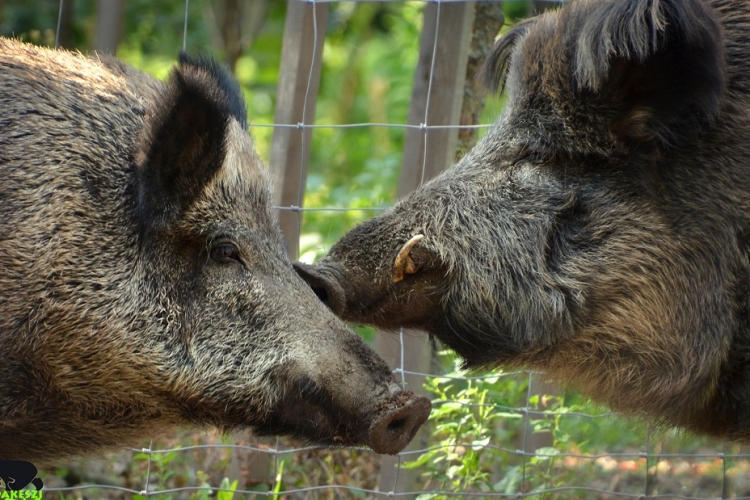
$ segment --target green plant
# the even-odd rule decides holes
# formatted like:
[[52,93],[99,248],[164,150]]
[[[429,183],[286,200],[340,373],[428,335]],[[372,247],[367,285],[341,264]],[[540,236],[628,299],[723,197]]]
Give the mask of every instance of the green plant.
[[[428,378],[425,384],[426,390],[432,394],[434,407],[430,419],[433,431],[433,439],[430,448],[414,461],[406,462],[403,466],[408,469],[417,469],[426,480],[424,489],[452,492],[485,491],[496,491],[496,486],[493,482],[494,470],[504,462],[502,454],[488,445],[501,432],[498,428],[510,422],[518,422],[523,418],[521,414],[490,403],[488,399],[493,393],[501,392],[508,388],[525,390],[520,385],[508,382],[502,373],[486,377],[460,379],[467,375],[459,369],[454,369],[448,376]],[[440,494],[424,493],[419,499],[443,498]]]
[[273,489],[274,495],[273,499],[278,500],[279,498],[278,494],[282,489],[282,484],[283,486],[282,480],[285,461],[281,460],[279,463],[277,473],[274,479],[274,484]]
[[[457,367],[457,361],[446,351],[441,355],[454,365],[447,376],[428,377],[424,387],[433,397],[433,410],[430,417],[432,436],[427,450],[415,460],[404,464],[403,468],[419,470],[424,481],[422,489],[436,493],[423,493],[418,500],[451,498],[441,493],[488,492],[505,494],[538,493],[540,498],[548,498],[550,489],[568,485],[580,485],[601,476],[602,471],[594,459],[574,458],[587,453],[594,455],[639,445],[645,442],[642,425],[621,417],[601,415],[610,413],[574,392],[557,395],[529,394],[529,377],[528,373],[511,374],[498,371],[483,375],[478,373],[468,374]],[[550,444],[528,450],[527,442],[533,434],[545,433]],[[617,444],[613,439],[623,440]]]
[[[168,488],[167,481],[176,473],[169,466],[178,456],[178,452],[174,450],[165,452],[144,452],[138,453],[133,456],[133,461],[148,461],[148,466],[144,475],[144,479],[148,481],[153,477],[157,478],[158,490],[164,490]],[[170,494],[160,494],[156,495],[148,495],[149,500],[153,498],[160,500],[170,500],[174,497]],[[141,495],[133,495],[134,500],[145,500],[147,496]],[[144,486],[148,488],[149,484]]]
[[[214,491],[210,483],[208,482],[209,476],[206,472],[199,470],[196,474],[197,479],[201,483],[198,490],[190,495],[190,500],[209,500],[213,497]],[[229,478],[225,477],[221,482],[218,488],[216,489],[215,494],[217,500],[233,500],[239,481],[235,480],[230,483]]]

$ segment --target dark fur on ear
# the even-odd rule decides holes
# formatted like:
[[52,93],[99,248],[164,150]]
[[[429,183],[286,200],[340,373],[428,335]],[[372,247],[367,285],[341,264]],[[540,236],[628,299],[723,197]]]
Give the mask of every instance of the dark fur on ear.
[[691,52],[687,54],[696,65],[704,66],[711,75],[722,76],[722,46],[721,27],[708,6],[700,0],[619,0],[600,3],[595,9],[578,11],[586,17],[579,28],[575,54],[574,72],[580,86],[598,91],[609,75],[612,60],[616,58],[642,64],[661,52],[673,49],[684,49]]
[[142,136],[137,162],[139,186],[139,211],[150,227],[159,227],[169,223],[194,201],[204,187],[221,167],[225,156],[227,130],[232,119],[236,119],[245,127],[247,123],[245,109],[238,86],[220,67],[217,63],[207,58],[193,59],[181,54],[180,64],[172,73],[166,89],[147,120]]
[[503,93],[510,64],[510,59],[514,48],[526,33],[531,25],[535,22],[535,18],[531,18],[517,24],[508,32],[499,39],[492,51],[487,57],[479,73],[479,79],[490,91],[494,92]]
[[[722,29],[712,8],[703,0],[579,0],[550,15],[521,23],[501,38],[486,62],[483,74],[489,88],[503,90],[513,57],[524,53],[522,78],[528,92],[534,93],[536,98],[549,101],[549,108],[564,113],[556,118],[567,123],[564,127],[586,135],[580,143],[598,143],[601,150],[613,137],[619,144],[648,144],[665,148],[691,132],[711,123],[718,113],[726,85]],[[572,136],[559,137],[561,149],[565,143],[576,143]],[[595,123],[594,127],[585,131],[585,123]]]
[[219,87],[222,91],[227,108],[230,113],[244,128],[248,128],[247,113],[247,108],[239,84],[226,69],[213,58],[202,55],[192,57],[182,51],[179,55],[179,62],[182,67],[190,66],[204,70],[215,79]]
[[673,143],[676,137],[704,122],[711,122],[717,115],[725,86],[725,70],[721,27],[712,10],[706,3],[699,0],[633,0],[625,2],[620,0],[601,3],[589,13],[580,29],[575,45],[574,76],[580,88],[616,95],[623,106],[623,111],[612,127],[613,133],[623,141],[654,141],[663,145]]

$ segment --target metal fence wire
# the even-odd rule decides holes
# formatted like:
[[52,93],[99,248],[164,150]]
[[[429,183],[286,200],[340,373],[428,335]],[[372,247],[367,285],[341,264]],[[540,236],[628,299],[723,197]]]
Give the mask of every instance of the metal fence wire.
[[[467,374],[452,368],[451,354],[441,353],[419,332],[402,331],[398,333],[376,333],[376,342],[401,382],[433,398],[433,417],[406,450],[394,457],[382,457],[365,448],[334,450],[296,445],[284,439],[258,439],[245,432],[224,436],[215,431],[185,432],[172,438],[156,440],[140,449],[125,450],[99,459],[73,461],[45,477],[44,497],[75,498],[250,498],[263,497],[297,499],[312,498],[677,498],[681,499],[750,498],[750,453],[741,446],[683,435],[677,431],[651,428],[645,420],[621,417],[543,379],[540,374],[526,371]],[[316,130],[357,128],[399,130],[407,135],[405,148],[414,147],[419,161],[410,163],[415,181],[400,190],[406,193],[437,173],[428,171],[435,162],[441,170],[454,160],[456,131],[487,128],[491,122],[459,125],[459,115],[445,111],[456,103],[445,98],[446,88],[435,89],[436,72],[453,71],[443,51],[465,53],[454,62],[465,67],[468,48],[461,48],[461,38],[471,37],[471,22],[463,32],[455,32],[458,14],[472,16],[475,3],[439,0],[423,2],[424,16],[421,50],[425,51],[426,85],[420,93],[412,92],[412,112],[409,123],[315,123],[315,105],[328,7],[340,0],[290,1],[288,14],[298,16],[298,27],[287,22],[284,44],[299,43],[289,49],[298,57],[297,66],[282,67],[282,76],[295,82],[292,88],[302,99],[285,96],[289,114],[271,124],[251,123],[251,132],[273,126],[275,138],[286,133],[283,144],[272,146],[271,165],[282,165],[276,180],[275,205],[294,258],[298,256],[304,213],[327,212],[336,216],[359,211],[370,217],[385,207],[376,200],[369,206],[305,206],[305,180],[308,167],[311,134]],[[451,150],[444,159],[431,156],[445,138],[452,137]],[[463,98],[463,88],[448,88],[453,100]],[[186,0],[184,46],[188,46],[188,4]],[[277,150],[296,152],[296,157],[274,155]],[[307,56],[306,67],[298,65]],[[451,36],[450,44],[440,38]]]

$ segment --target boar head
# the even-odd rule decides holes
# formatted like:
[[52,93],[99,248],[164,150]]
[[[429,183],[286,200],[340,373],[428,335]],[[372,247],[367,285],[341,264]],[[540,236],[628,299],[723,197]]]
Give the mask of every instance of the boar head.
[[517,25],[501,38],[487,62],[485,76],[491,87],[506,89],[509,103],[496,124],[457,165],[415,191],[388,211],[350,231],[314,267],[298,263],[297,270],[331,309],[344,319],[392,328],[401,325],[424,329],[455,350],[470,367],[531,367],[578,387],[616,409],[647,414],[658,420],[718,436],[750,440],[750,303],[748,298],[750,207],[750,127],[749,72],[750,6],[742,1],[662,0],[583,0]]
[[287,434],[318,445],[368,445],[378,452],[394,454],[403,449],[429,414],[430,402],[398,387],[388,367],[360,338],[323,306],[295,272],[286,255],[271,203],[268,178],[247,131],[244,103],[238,85],[212,61],[184,57],[165,85],[112,60],[91,60],[62,51],[54,52],[0,39],[0,94],[7,119],[0,128],[2,224],[0,231],[0,335],[3,361],[0,365],[0,458],[50,463],[72,455],[87,454],[157,436],[178,426],[216,426],[222,429],[250,428],[259,434]]

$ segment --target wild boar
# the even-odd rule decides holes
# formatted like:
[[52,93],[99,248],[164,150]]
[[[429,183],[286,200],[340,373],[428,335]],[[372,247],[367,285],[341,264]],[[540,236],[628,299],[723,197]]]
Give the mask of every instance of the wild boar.
[[680,426],[698,433],[750,442],[750,3],[744,0],[582,0],[518,24],[498,41],[484,68],[490,88],[507,90],[508,106],[486,135],[457,165],[415,191],[386,212],[350,231],[314,266],[298,265],[298,271],[341,318],[390,328],[404,326],[423,329],[455,350],[469,367],[525,367],[543,371],[624,412],[647,414],[657,423]]
[[64,51],[53,51],[0,38],[0,368],[0,459],[48,464],[69,456],[94,453],[162,434],[178,426],[217,426],[222,429],[250,428],[260,434],[287,434],[314,443],[334,446],[364,444],[381,453],[398,453],[407,443],[429,414],[430,401],[400,389],[386,364],[322,304],[297,275],[286,255],[270,200],[268,176],[247,132],[246,108],[238,85],[212,60],[183,56],[166,84],[110,58],[90,58]]

